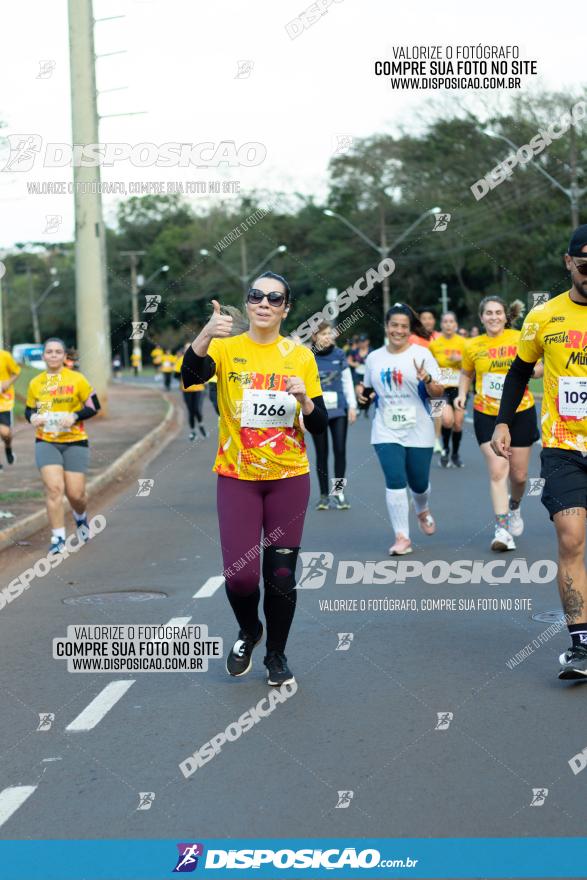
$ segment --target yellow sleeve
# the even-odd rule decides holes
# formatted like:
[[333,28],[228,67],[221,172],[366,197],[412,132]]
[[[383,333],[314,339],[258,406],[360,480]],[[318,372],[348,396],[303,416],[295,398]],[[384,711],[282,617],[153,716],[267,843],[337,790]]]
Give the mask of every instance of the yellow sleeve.
[[318,367],[314,356],[311,354],[306,363],[304,374],[304,381],[308,397],[312,398],[323,395],[320,382]]
[[16,363],[12,356],[9,353],[7,361],[8,369],[12,375],[19,375],[21,371],[21,367]]
[[222,354],[223,348],[219,339],[212,339],[208,348],[208,352],[207,353],[212,359],[215,363],[216,369],[216,376],[220,373],[222,358]]
[[86,377],[81,374],[79,374],[77,390],[77,394],[83,408],[85,403],[92,394],[94,390],[86,378]]
[[518,340],[518,356],[527,363],[534,363],[542,357],[544,350],[542,338],[542,324],[540,312],[533,310],[528,313],[525,319],[520,332],[520,336]]
[[29,382],[27,392],[26,403],[26,407],[32,408],[36,408],[37,401],[34,388],[35,382],[34,379]]
[[470,346],[465,342],[462,359],[462,369],[469,371],[474,371],[475,369],[474,361],[471,354]]

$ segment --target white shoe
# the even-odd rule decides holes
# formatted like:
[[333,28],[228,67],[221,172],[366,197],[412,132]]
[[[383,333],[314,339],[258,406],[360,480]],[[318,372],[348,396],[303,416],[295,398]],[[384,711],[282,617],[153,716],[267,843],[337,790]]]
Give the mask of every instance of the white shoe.
[[494,538],[491,545],[491,549],[494,551],[501,551],[514,550],[516,549],[516,545],[512,536],[506,529],[498,526],[496,526]]
[[521,511],[519,507],[515,510],[509,510],[508,521],[508,530],[511,535],[515,537],[518,537],[522,535],[524,530],[524,522],[521,516]]
[[437,454],[441,454],[443,451],[443,447],[439,439],[437,439],[439,438],[435,439],[434,449],[434,453]]

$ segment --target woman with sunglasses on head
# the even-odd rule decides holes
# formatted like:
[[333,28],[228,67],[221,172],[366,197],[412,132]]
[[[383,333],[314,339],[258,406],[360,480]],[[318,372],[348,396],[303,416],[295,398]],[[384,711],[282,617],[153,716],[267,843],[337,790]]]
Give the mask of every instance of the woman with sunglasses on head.
[[240,677],[250,671],[252,651],[264,634],[259,615],[261,565],[259,555],[263,546],[264,609],[267,631],[266,667],[268,685],[279,686],[294,679],[284,652],[295,609],[297,595],[295,571],[310,492],[309,463],[299,418],[302,413],[305,429],[313,435],[325,431],[328,421],[314,355],[307,347],[289,345],[279,331],[291,305],[291,291],[285,278],[267,271],[255,280],[246,298],[247,331],[234,335],[235,321],[233,315],[222,314],[219,302],[212,300],[214,313],[183,358],[182,375],[184,386],[208,381],[213,374],[217,375],[219,412],[219,447],[213,470],[218,474],[217,493],[219,523],[227,596],[239,625],[238,638],[227,657],[227,672]]
[[35,443],[35,458],[44,486],[48,518],[52,531],[50,554],[62,553],[66,547],[63,503],[65,495],[71,505],[78,536],[84,542],[90,539],[90,531],[87,519],[86,473],[89,465],[88,437],[83,423],[97,414],[100,408],[97,396],[84,375],[65,366],[66,350],[63,341],[57,338],[49,338],[44,345],[43,356],[47,369],[35,376],[29,383],[26,402],[25,417],[36,428]]
[[409,499],[407,489],[409,485],[420,530],[426,535],[434,534],[436,525],[429,508],[430,483],[429,478],[435,435],[433,421],[430,412],[430,398],[442,398],[445,389],[438,381],[440,371],[434,358],[426,348],[410,342],[410,334],[417,334],[421,329],[418,316],[408,305],[397,303],[387,311],[385,325],[388,344],[371,353],[366,362],[364,385],[359,387],[359,399],[363,404],[375,399],[376,412],[373,420],[371,439],[385,476],[387,508],[396,540],[389,550],[389,555],[405,555],[412,552],[409,524]]
[[[512,423],[512,453],[509,460],[498,457],[493,451],[490,444],[495,427],[506,375],[517,354],[520,331],[512,328],[512,323],[521,313],[523,305],[519,300],[508,306],[500,296],[486,296],[480,303],[479,316],[485,332],[465,342],[458,395],[455,401],[456,408],[464,412],[468,393],[472,380],[475,375],[474,426],[476,438],[485,459],[489,474],[491,498],[495,517],[495,531],[491,546],[494,551],[516,550],[515,538],[523,533],[524,525],[519,505],[524,494],[532,446],[539,438],[533,395],[526,386]],[[537,364],[533,374],[537,378],[543,374],[542,364]]]

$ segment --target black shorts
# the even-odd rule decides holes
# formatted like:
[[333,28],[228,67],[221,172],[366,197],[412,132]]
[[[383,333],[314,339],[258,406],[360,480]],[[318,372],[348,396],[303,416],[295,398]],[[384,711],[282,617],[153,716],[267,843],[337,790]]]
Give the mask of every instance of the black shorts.
[[[446,388],[443,397],[446,402],[451,405],[454,410],[455,407],[454,402],[458,395],[458,387],[451,387]],[[468,394],[467,394],[465,406],[468,400]]]
[[551,521],[556,513],[569,508],[587,508],[587,458],[577,451],[555,448],[544,448],[541,453],[541,478],[545,479],[541,500],[549,513]]
[[11,429],[13,425],[13,410],[8,411],[0,412],[0,424]]
[[[516,413],[510,428],[511,446],[517,448],[531,447],[540,438],[535,407],[533,406],[523,411]],[[479,445],[491,440],[496,425],[497,417],[488,415],[474,410],[474,428],[477,441]]]

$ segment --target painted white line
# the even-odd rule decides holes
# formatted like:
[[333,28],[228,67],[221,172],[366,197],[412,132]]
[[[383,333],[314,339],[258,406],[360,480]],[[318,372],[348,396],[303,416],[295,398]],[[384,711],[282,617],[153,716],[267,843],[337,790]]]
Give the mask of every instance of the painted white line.
[[90,703],[66,728],[67,731],[87,731],[93,729],[123,696],[130,687],[134,684],[135,680],[121,680],[109,683]]
[[1,827],[38,787],[36,786],[17,786],[9,787],[0,792],[0,825]]
[[223,584],[225,580],[223,576],[215,576],[207,579],[207,580],[199,590],[194,594],[193,598],[198,598],[211,597],[219,588]]
[[188,625],[191,619],[191,615],[186,617],[175,617],[170,619],[164,626],[177,626],[182,627]]

